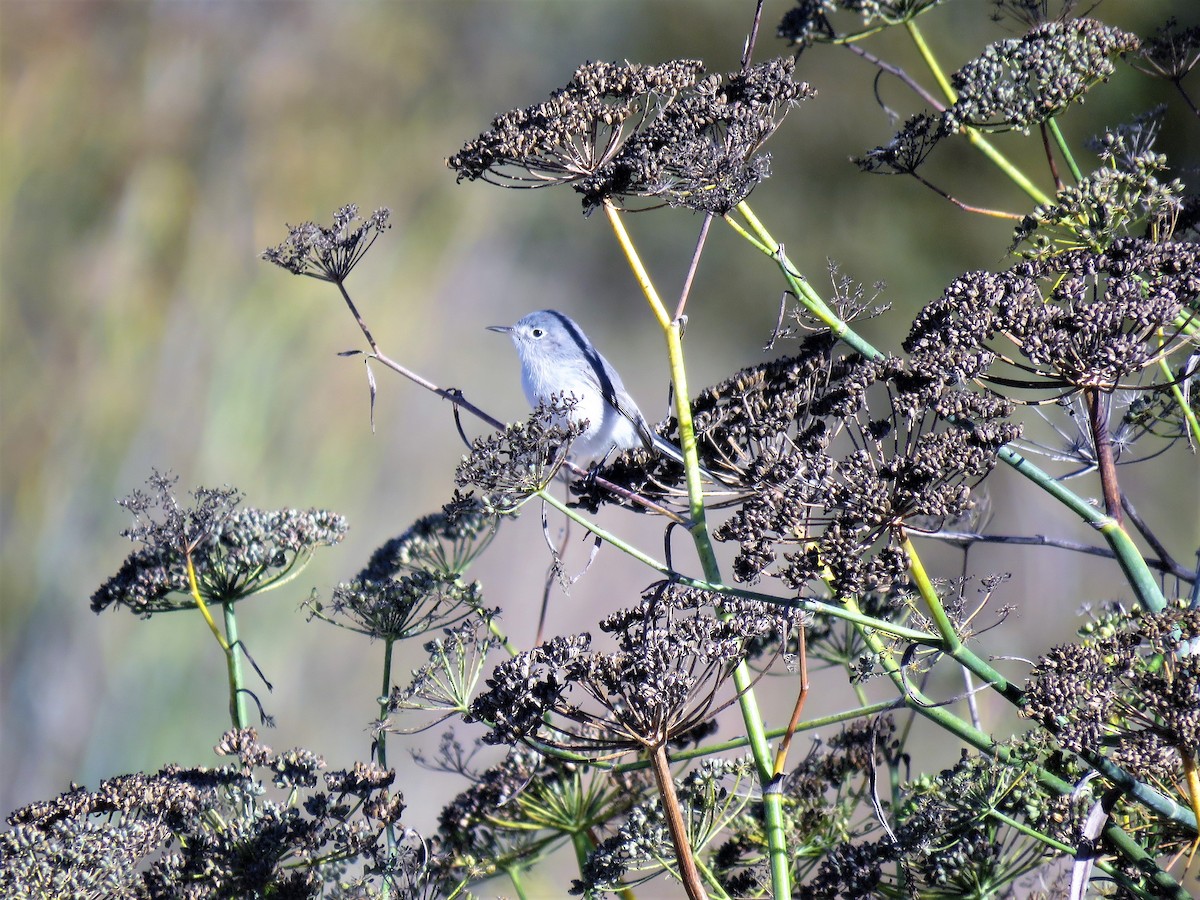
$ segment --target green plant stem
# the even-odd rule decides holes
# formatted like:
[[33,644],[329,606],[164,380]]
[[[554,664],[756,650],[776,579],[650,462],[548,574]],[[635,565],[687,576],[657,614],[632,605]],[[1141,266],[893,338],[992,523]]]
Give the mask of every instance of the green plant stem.
[[[676,412],[689,499],[690,522],[688,528],[707,581],[721,583],[719,567],[706,522],[703,492],[683,356],[681,322],[670,317],[650,279],[615,207],[607,201],[604,208],[612,229],[665,337],[675,393]],[[744,660],[733,671],[733,680],[738,692],[738,702],[763,790],[764,818],[771,863],[772,887],[777,900],[791,897],[791,883],[783,821],[782,798],[774,783],[772,755],[764,734],[764,724],[753,689],[754,678]]]
[[[584,830],[575,830],[570,833],[572,845],[575,853],[578,871],[583,875],[590,854],[595,847]],[[596,895],[589,889],[584,896],[591,899]]]
[[[1186,423],[1193,444],[1200,444],[1200,423],[1183,393],[1181,388],[1165,357],[1161,355],[1157,362],[1159,368],[1167,380],[1172,397]],[[1166,341],[1160,329],[1159,336],[1160,349]]]
[[717,900],[731,900],[730,896],[724,889],[715,875],[709,867],[705,865],[702,859],[697,856],[696,863],[697,867],[705,881],[708,884]]
[[527,900],[527,896],[524,889],[520,868],[515,865],[511,865],[504,868],[505,873],[509,879],[517,896],[521,900]]
[[245,696],[244,673],[241,644],[239,640],[235,610],[233,602],[226,602],[222,604],[225,632],[227,670],[230,687],[230,711],[235,727],[240,729],[249,726],[249,719]]
[[680,323],[671,318],[648,274],[616,208],[609,202],[605,202],[604,209],[613,232],[665,338],[673,388],[689,503],[690,522],[687,526],[706,572],[717,570],[717,564],[708,536],[702,485],[682,348]]
[[909,572],[915,586],[928,608],[942,641],[942,651],[986,682],[995,690],[1011,702],[1018,703],[1023,693],[1001,673],[963,644],[947,614],[935,587],[930,579],[910,538],[905,534],[901,544],[909,563]]
[[534,494],[561,513],[591,532],[599,539],[663,575],[685,586],[721,595],[759,601],[812,613],[829,615],[850,623],[924,645],[941,647],[937,635],[899,625],[830,603],[802,598],[789,599],[692,577],[681,574],[581,515],[577,509],[568,506],[544,489]]
[[1045,124],[1054,140],[1057,147],[1070,169],[1075,182],[1079,182],[1083,176],[1059,127],[1056,119],[1052,117]]
[[[1016,831],[1061,853],[1074,856],[1077,852],[1077,848],[1060,842],[993,808],[989,808],[984,812],[987,816],[1006,825]],[[1118,877],[1119,871],[1110,864],[1103,860],[1095,860],[1096,868],[1113,877]],[[1147,897],[1152,896],[1132,885],[1125,885],[1140,895]]]
[[[969,141],[991,161],[1038,205],[1050,203],[1050,198],[1035,185],[976,129],[967,127],[963,129]],[[905,26],[918,51],[949,103],[953,104],[957,99],[957,95],[920,31],[919,27],[912,21],[906,21]]]
[[[756,238],[751,243],[775,261],[797,300],[819,320],[829,328],[834,335],[868,358],[875,358],[882,354],[860,336],[826,304],[823,299],[799,273],[787,257],[782,245],[772,237],[747,203],[743,201],[735,208],[750,226]],[[729,215],[723,219],[745,236],[746,234]]]
[[1151,571],[1127,532],[1112,518],[1070,490],[1010,447],[1001,447],[998,455],[1001,460],[1053,496],[1082,518],[1084,522],[1098,530],[1115,553],[1117,561],[1141,605],[1152,612],[1160,612],[1166,607],[1166,601]]
[[[387,718],[388,704],[391,687],[391,675],[394,641],[391,637],[384,639],[384,653],[382,671],[382,686],[378,701],[380,722]],[[386,771],[388,769],[386,748],[387,734],[386,728],[381,727],[375,740],[375,757],[380,768]],[[387,856],[389,866],[395,864],[396,842],[393,824],[386,826]],[[384,878],[380,894],[386,900],[390,895],[390,881]]]
[[929,610],[935,626],[942,638],[945,652],[950,653],[963,645],[950,620],[912,542],[906,533],[902,533],[901,545],[909,562],[909,572],[914,584]]

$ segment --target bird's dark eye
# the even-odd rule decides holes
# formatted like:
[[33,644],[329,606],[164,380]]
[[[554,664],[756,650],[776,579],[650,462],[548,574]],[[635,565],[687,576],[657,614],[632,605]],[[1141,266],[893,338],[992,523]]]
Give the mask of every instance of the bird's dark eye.
[[536,339],[541,338],[545,333],[543,329],[535,327],[531,331],[531,336]]

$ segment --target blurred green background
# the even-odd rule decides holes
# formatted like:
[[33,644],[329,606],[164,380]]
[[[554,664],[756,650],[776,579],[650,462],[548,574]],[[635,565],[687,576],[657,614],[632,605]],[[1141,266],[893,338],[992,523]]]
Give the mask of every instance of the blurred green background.
[[[611,359],[652,419],[666,412],[666,367],[653,323],[600,215],[586,220],[568,189],[520,193],[455,183],[443,160],[500,112],[540,100],[585,60],[704,58],[712,72],[736,68],[754,4],[747,2],[115,2],[0,1],[0,260],[3,290],[0,474],[1,811],[110,775],[174,762],[212,764],[211,748],[227,724],[223,660],[198,615],[174,614],[140,622],[124,612],[93,616],[87,600],[130,550],[119,534],[128,519],[113,501],[141,485],[153,466],[179,474],[180,486],[235,484],[255,507],[331,507],[351,520],[346,544],[321,553],[295,584],[242,606],[242,634],[275,690],[259,692],[279,725],[264,736],[276,748],[303,744],[340,767],[367,756],[381,648],[304,617],[297,608],[311,588],[323,595],[362,566],[374,547],[447,500],[461,449],[446,403],[381,369],[374,435],[362,362],[334,355],[364,344],[334,289],[262,263],[258,252],[286,237],[285,222],[324,221],[343,203],[391,207],[394,224],[348,283],[383,350],[439,384],[462,388],[474,402],[509,420],[526,414],[511,344],[483,328],[547,306],[575,315]],[[895,128],[871,98],[874,71],[848,54],[822,49],[803,56],[798,71],[819,93],[793,112],[772,144],[775,177],[754,194],[753,205],[819,290],[828,293],[827,258],[868,287],[881,280],[897,312],[863,325],[872,340],[896,349],[911,315],[962,270],[1004,265],[1010,225],[957,212],[912,181],[860,175],[847,158],[888,140]],[[770,265],[716,224],[689,309],[690,380],[695,390],[761,358],[783,286]],[[1019,611],[988,639],[995,652],[1029,658],[1072,635],[1081,604],[1121,598],[1112,566],[1046,549],[1013,554],[982,546],[971,557],[973,572],[1016,571],[997,597]],[[475,573],[518,644],[531,642],[548,558],[536,514],[507,523]],[[1128,490],[1185,563],[1197,540],[1195,477],[1195,460],[1182,447],[1126,476]],[[580,630],[634,597],[651,576],[610,550],[567,596],[555,593],[550,628]],[[990,2],[965,0],[923,19],[931,45],[949,70],[1018,28],[989,20]],[[1072,142],[1171,97],[1167,87],[1120,65],[1117,77],[1063,120]],[[700,220],[671,211],[631,217],[630,226],[665,296],[677,292]],[[930,170],[941,184],[973,204],[1025,211],[1025,199],[963,144],[939,147]],[[1094,539],[1004,471],[993,489],[994,529]],[[395,749],[413,826],[428,831],[442,802],[463,785],[418,771]],[[1142,34],[1191,2],[1105,2],[1096,15]],[[1179,164],[1197,164],[1197,120],[1172,109],[1162,143]],[[662,546],[658,524],[616,512],[602,521],[652,549]],[[999,143],[1049,187],[1036,140],[1006,135]],[[757,58],[784,51],[773,30],[789,4],[768,2]],[[810,700],[813,715],[848,705],[849,693],[836,676]],[[922,74],[901,34],[886,35],[871,48]],[[769,715],[784,716],[795,685],[767,680],[762,689]],[[902,115],[920,109],[894,80],[879,91]],[[985,697],[982,712],[1000,735],[1020,725]],[[934,737],[931,765],[958,752]],[[587,547],[574,544],[566,566],[582,569]],[[421,660],[415,645],[401,658],[400,673]],[[433,746],[439,731],[399,743]],[[932,553],[955,574],[957,553]],[[953,677],[934,689],[954,693]]]

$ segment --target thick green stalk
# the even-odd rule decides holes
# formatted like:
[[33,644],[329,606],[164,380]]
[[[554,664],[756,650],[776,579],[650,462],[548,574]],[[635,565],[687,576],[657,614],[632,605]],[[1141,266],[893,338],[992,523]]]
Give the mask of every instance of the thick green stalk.
[[[704,500],[683,357],[680,323],[671,319],[648,275],[615,207],[606,202],[604,209],[629,264],[665,336],[675,395],[676,410],[688,492],[691,521],[688,527],[707,581],[716,584],[721,582],[719,567],[706,524]],[[773,782],[773,768],[770,749],[764,734],[764,725],[753,690],[753,677],[744,661],[733,671],[733,679],[738,692],[738,702],[762,786],[765,823],[770,853],[773,891],[778,900],[791,897],[791,884],[783,823],[782,798]]]
[[915,586],[928,608],[942,641],[942,651],[965,667],[969,671],[986,681],[993,689],[1014,703],[1019,702],[1021,695],[1020,689],[1010,683],[1005,676],[964,645],[948,616],[937,592],[926,572],[914,545],[906,533],[901,544],[909,563],[909,572]]
[[[1172,396],[1185,421],[1193,443],[1200,444],[1200,423],[1187,400],[1165,356],[1160,356],[1158,360],[1158,366],[1166,378]],[[1160,329],[1159,336],[1160,349],[1165,341]]]
[[244,671],[242,661],[242,651],[238,636],[236,617],[233,602],[222,603],[224,617],[227,669],[230,688],[230,711],[236,728],[245,728],[250,724],[244,689]]
[[519,900],[527,900],[527,895],[525,892],[520,868],[516,865],[505,867],[504,872],[508,877]]
[[[834,335],[868,358],[880,357],[880,352],[853,330],[850,325],[838,316],[802,276],[786,256],[783,246],[773,238],[744,200],[736,208],[750,226],[756,237],[752,242],[763,252],[774,260],[797,298],[816,318],[828,327]],[[730,216],[726,215],[724,220],[741,233],[746,234]]]
[[1007,445],[999,450],[999,458],[1061,502],[1100,532],[1116,555],[1117,561],[1126,576],[1140,604],[1151,612],[1160,612],[1166,607],[1166,601],[1151,571],[1127,532],[1112,518],[1076,494]]
[[1083,176],[1057,123],[1056,119],[1050,118],[1045,124],[1054,140],[1056,145],[1071,171],[1074,181],[1079,182]]
[[[577,830],[570,833],[573,848],[575,852],[578,869],[582,876],[590,854],[595,846],[584,830]],[[595,893],[589,890],[583,895],[590,900],[595,897]]]
[[[393,638],[385,638],[382,682],[382,686],[378,701],[379,709],[379,718],[382,722],[387,716],[389,696],[391,691],[391,672],[394,642]],[[375,754],[379,767],[384,770],[388,769],[386,748],[387,730],[381,727],[375,741]],[[386,829],[387,857],[389,867],[396,863],[396,840],[393,826],[389,824]],[[384,878],[380,894],[386,900],[390,895],[391,881]]]

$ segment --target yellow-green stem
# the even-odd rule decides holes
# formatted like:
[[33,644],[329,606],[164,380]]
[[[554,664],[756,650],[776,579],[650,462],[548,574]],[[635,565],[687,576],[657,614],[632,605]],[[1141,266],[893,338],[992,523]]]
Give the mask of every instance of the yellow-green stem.
[[909,564],[909,572],[914,585],[925,602],[944,645],[945,652],[951,654],[961,646],[961,641],[950,620],[909,536],[904,533],[901,545]]
[[[651,281],[615,207],[607,202],[604,208],[613,231],[666,339],[689,499],[690,522],[688,527],[707,581],[718,585],[721,581],[719,567],[707,528],[703,494],[682,349],[680,323],[672,320]],[[781,795],[773,782],[771,753],[764,734],[764,725],[752,687],[754,679],[744,661],[734,670],[733,679],[738,692],[738,702],[763,790],[763,804],[771,863],[773,892],[778,900],[791,896],[791,884],[784,833]]]
[[230,688],[230,708],[232,720],[237,728],[244,728],[249,726],[249,718],[244,689],[244,672],[242,662],[242,651],[238,636],[236,617],[233,602],[226,602],[222,604],[224,616],[227,669]]
[[[1159,356],[1158,365],[1167,380],[1171,395],[1185,421],[1193,443],[1200,444],[1200,423],[1183,393],[1179,383],[1171,369],[1165,356]],[[1165,342],[1161,329],[1158,334],[1160,350]]]
[[[986,156],[1037,204],[1049,203],[1050,198],[1035,185],[976,129],[963,128],[969,141]],[[905,26],[919,53],[950,104],[957,100],[957,96],[930,48],[924,39],[918,26],[913,21],[907,21]]]
[[1071,171],[1074,181],[1079,182],[1082,178],[1082,174],[1059,127],[1055,118],[1050,118],[1045,124],[1054,140],[1056,145]]

